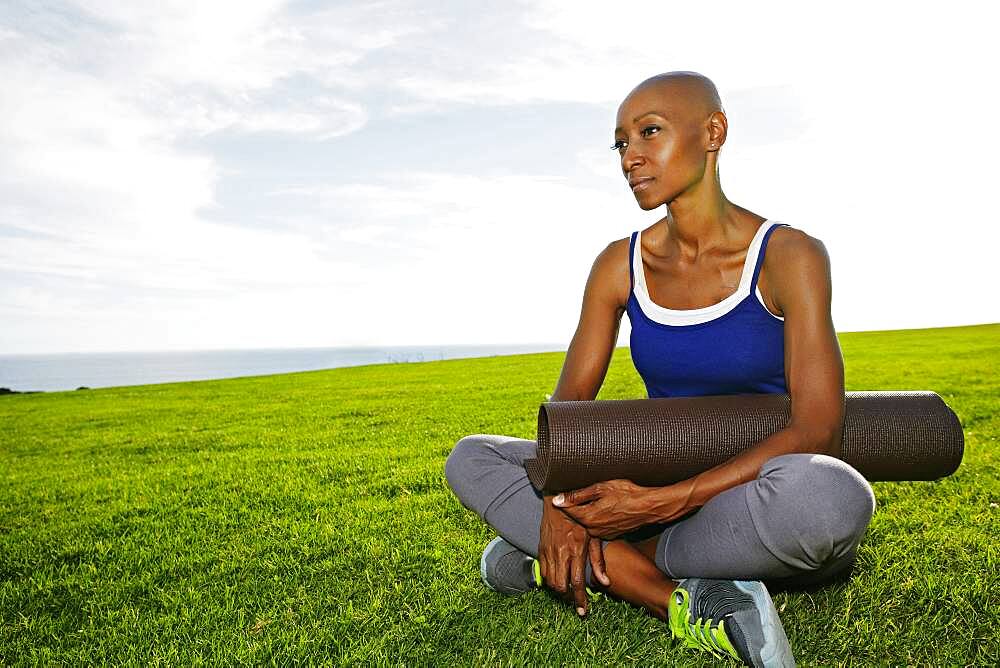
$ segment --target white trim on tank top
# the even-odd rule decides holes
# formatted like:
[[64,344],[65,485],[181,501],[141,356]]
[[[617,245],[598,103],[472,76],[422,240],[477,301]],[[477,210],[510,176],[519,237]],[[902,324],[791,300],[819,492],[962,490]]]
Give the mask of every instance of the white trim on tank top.
[[[779,222],[766,219],[759,227],[748,249],[739,285],[735,293],[715,304],[705,307],[693,309],[670,309],[657,304],[649,297],[645,279],[645,273],[641,257],[641,230],[636,233],[632,262],[634,286],[633,292],[642,311],[653,321],[669,325],[694,325],[717,319],[734,308],[749,295],[753,279],[753,275],[763,238],[768,230]],[[758,286],[755,286],[756,297],[765,311],[776,320],[783,322],[784,318],[771,313],[765,305]]]

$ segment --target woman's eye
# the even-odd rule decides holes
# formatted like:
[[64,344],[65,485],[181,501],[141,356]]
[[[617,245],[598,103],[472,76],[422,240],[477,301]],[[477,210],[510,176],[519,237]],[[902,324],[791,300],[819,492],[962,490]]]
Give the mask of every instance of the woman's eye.
[[[625,140],[618,140],[610,146],[611,149],[620,151],[629,145]],[[657,126],[645,126],[639,133],[644,137],[648,137],[651,131],[658,131],[661,129]]]

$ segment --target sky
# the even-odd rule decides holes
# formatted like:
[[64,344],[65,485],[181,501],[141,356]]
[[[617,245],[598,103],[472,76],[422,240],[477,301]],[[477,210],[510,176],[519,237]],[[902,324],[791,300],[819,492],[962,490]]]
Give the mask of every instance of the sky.
[[[665,207],[643,212],[625,181],[617,152],[610,149],[618,104],[637,83],[659,72],[690,69],[712,78],[719,90],[730,128],[719,159],[722,187],[730,201],[822,240],[831,259],[834,325],[839,332],[965,325],[1000,321],[997,281],[997,218],[990,200],[998,156],[995,11],[980,3],[714,3],[446,2],[406,1],[18,2],[0,6],[0,353],[569,342],[578,323],[584,286],[595,257],[611,242],[666,216]],[[629,319],[623,316],[618,345],[628,345]]]

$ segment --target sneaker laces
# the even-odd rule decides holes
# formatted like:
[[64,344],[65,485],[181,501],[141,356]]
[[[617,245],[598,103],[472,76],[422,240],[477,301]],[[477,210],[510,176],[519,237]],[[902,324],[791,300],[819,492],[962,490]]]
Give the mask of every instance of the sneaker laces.
[[670,606],[670,624],[674,637],[682,639],[685,646],[709,651],[715,657],[724,659],[731,658],[741,659],[729,639],[725,629],[725,622],[731,613],[726,614],[716,619],[712,611],[705,611],[705,616],[693,616],[690,609],[689,591],[678,587],[672,596],[676,606]]

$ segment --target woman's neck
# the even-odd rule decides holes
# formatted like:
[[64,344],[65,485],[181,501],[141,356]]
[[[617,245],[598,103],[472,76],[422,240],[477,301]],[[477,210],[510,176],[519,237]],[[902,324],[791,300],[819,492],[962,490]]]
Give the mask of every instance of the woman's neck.
[[667,235],[683,257],[694,259],[717,248],[727,248],[743,236],[748,216],[758,217],[748,211],[728,201],[720,192],[718,198],[704,198],[700,202],[690,200],[686,201],[675,200],[667,204],[668,214],[664,219],[668,231]]

